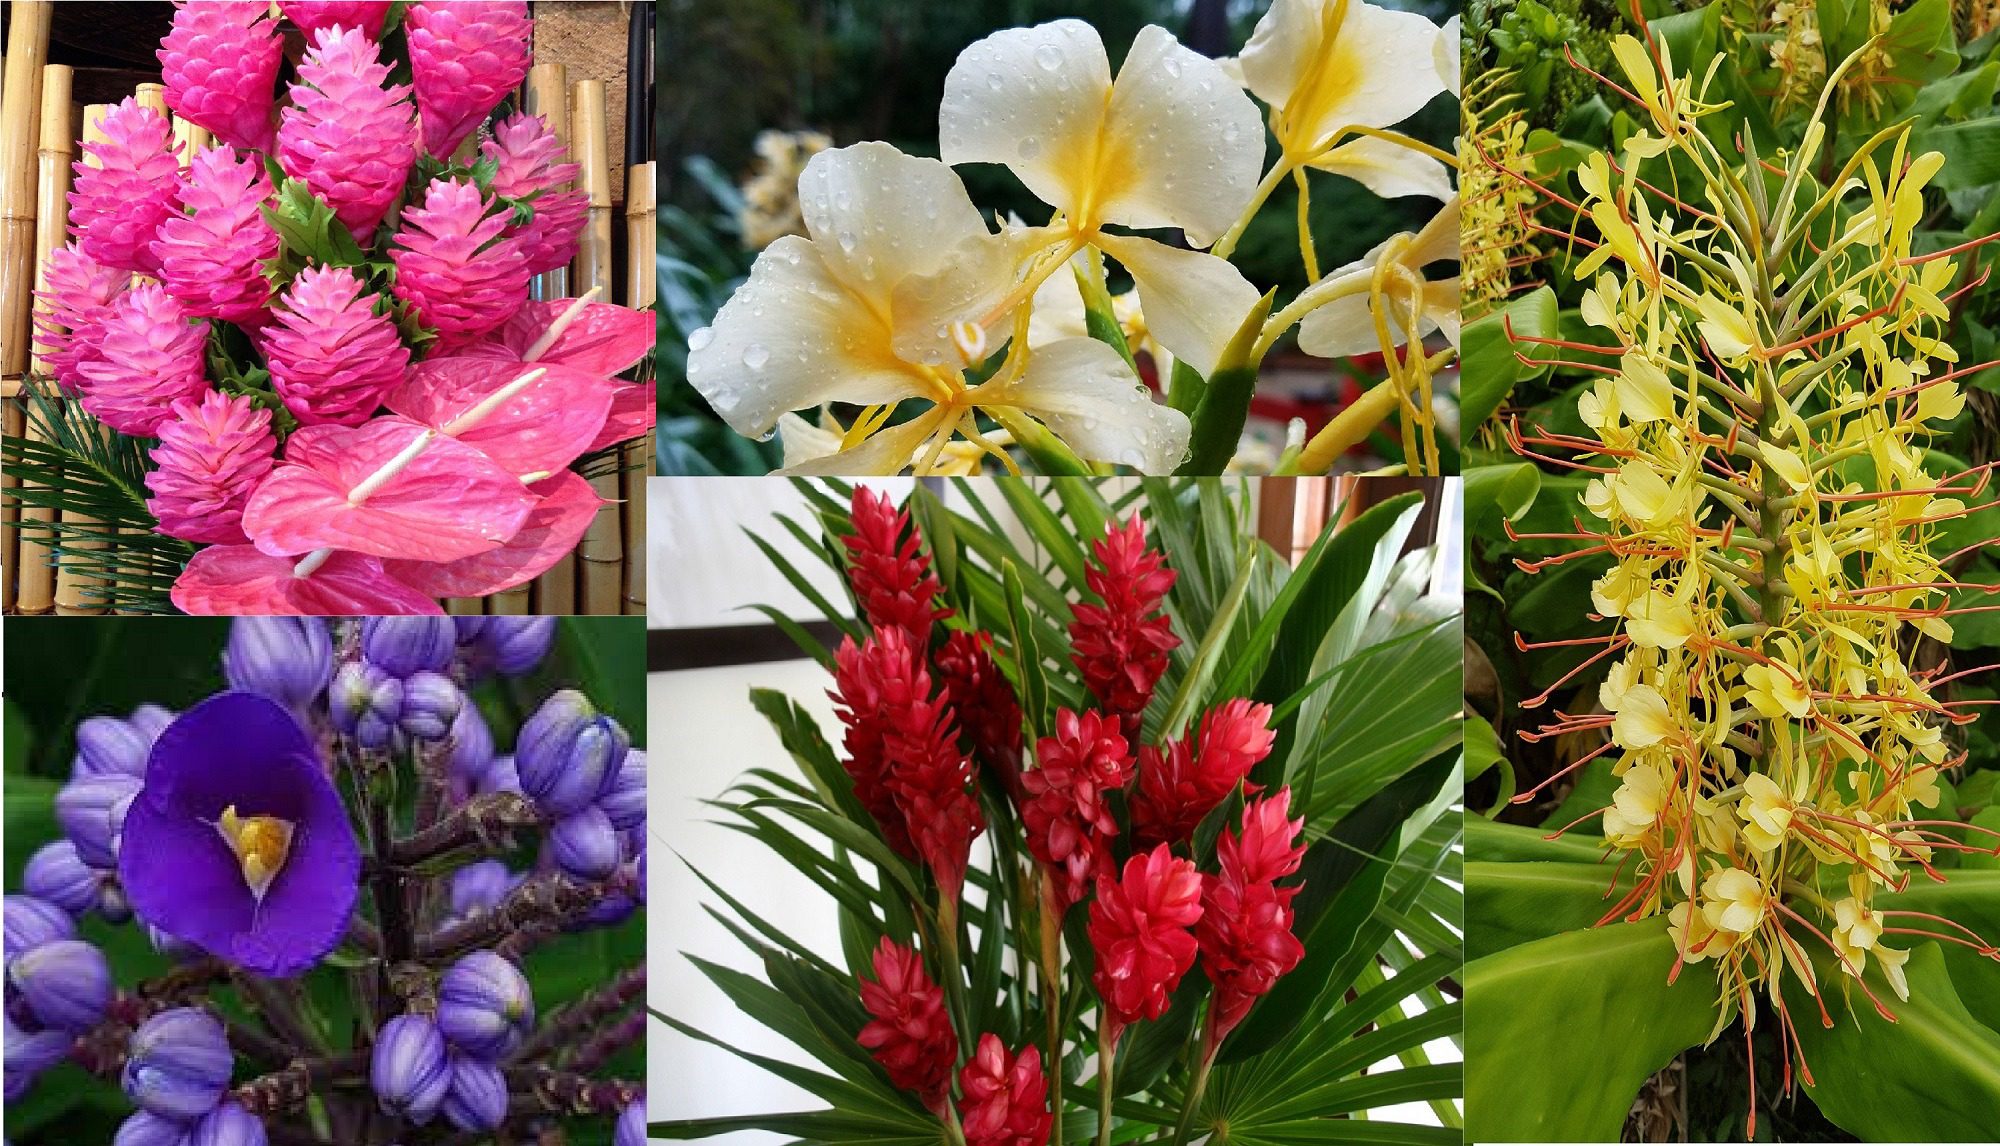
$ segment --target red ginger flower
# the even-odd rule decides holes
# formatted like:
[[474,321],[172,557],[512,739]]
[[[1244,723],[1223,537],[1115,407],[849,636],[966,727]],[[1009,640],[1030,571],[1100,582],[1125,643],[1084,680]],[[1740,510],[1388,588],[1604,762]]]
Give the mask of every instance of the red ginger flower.
[[275,389],[289,410],[305,425],[332,423],[353,426],[367,421],[381,404],[387,392],[402,382],[410,356],[392,320],[376,312],[377,296],[364,293],[363,283],[347,267],[306,267],[283,294],[261,339]]
[[1224,832],[1217,844],[1217,858],[1223,877],[1242,883],[1273,882],[1293,874],[1299,869],[1305,851],[1304,844],[1296,843],[1304,827],[1304,818],[1288,819],[1290,789],[1285,787],[1269,798],[1248,803],[1243,812],[1240,832]]
[[575,258],[588,214],[588,195],[581,191],[565,190],[580,170],[576,163],[562,163],[564,148],[542,118],[521,112],[496,123],[491,138],[480,145],[482,156],[497,166],[490,186],[495,195],[516,200],[532,200],[533,217],[526,225],[510,228],[509,234],[518,237],[531,275],[567,265]]
[[303,31],[309,42],[320,29],[337,27],[360,30],[371,39],[379,37],[392,0],[280,0],[280,11]]
[[1038,1049],[1030,1045],[1011,1058],[999,1037],[989,1032],[982,1035],[975,1053],[959,1073],[962,1096],[958,1105],[966,1146],[1041,1146],[1048,1141],[1054,1118],[1047,1101],[1047,1086]]
[[1060,877],[1057,888],[1062,909],[1081,899],[1093,884],[1115,873],[1109,845],[1120,829],[1107,800],[1108,792],[1122,789],[1130,779],[1132,766],[1128,747],[1115,720],[1093,710],[1079,715],[1065,708],[1057,712],[1055,736],[1042,738],[1036,749],[1038,766],[1021,777],[1026,797],[1021,813],[1030,852]]
[[209,387],[203,371],[207,321],[189,322],[185,310],[157,284],[135,287],[116,298],[97,329],[95,353],[77,366],[84,380],[84,408],[115,431],[134,436],[153,436],[158,426],[173,417],[174,402],[197,397]]
[[1196,956],[1197,942],[1190,930],[1202,917],[1202,879],[1190,861],[1173,856],[1166,844],[1129,858],[1120,879],[1100,878],[1089,912],[1088,934],[1095,953],[1094,983],[1102,1001],[1107,1040],[1114,1045],[1122,1028],[1142,1019],[1158,1019],[1169,1007],[1172,994]]
[[80,249],[100,265],[157,276],[160,266],[150,247],[162,223],[173,215],[181,165],[168,118],[128,97],[102,117],[100,124],[105,140],[82,145],[88,158],[73,163],[76,178],[69,193],[69,225]]
[[275,103],[275,81],[284,50],[275,20],[262,19],[269,6],[237,0],[180,0],[171,27],[156,54],[162,66],[166,103],[178,117],[210,130],[218,140],[239,149],[269,151],[273,143],[272,114]]
[[44,265],[45,284],[38,294],[40,302],[35,311],[35,352],[58,382],[67,390],[80,391],[86,383],[79,365],[95,356],[99,338],[97,331],[112,304],[131,284],[130,272],[101,265],[83,253],[74,242],[51,252]]
[[918,954],[884,936],[873,957],[875,981],[861,980],[861,1001],[873,1019],[858,1033],[857,1040],[885,1069],[894,1085],[917,1092],[928,1109],[943,1114],[950,1075],[957,1056],[957,1040],[945,1007],[943,990],[930,979]]
[[398,269],[392,293],[413,307],[423,323],[437,329],[447,347],[469,340],[501,324],[527,300],[529,274],[518,239],[501,237],[510,217],[505,213],[488,214],[489,207],[475,183],[456,180],[434,180],[426,190],[424,207],[406,207],[390,257]]
[[357,241],[366,244],[402,190],[416,159],[417,131],[407,85],[383,86],[391,68],[380,61],[380,47],[357,28],[323,28],[312,33],[314,45],[301,62],[277,136],[277,157],[284,172],[324,200]]
[[280,238],[261,212],[272,188],[262,163],[253,158],[238,160],[228,145],[203,149],[195,156],[179,195],[180,206],[189,213],[176,213],[163,223],[151,248],[161,267],[161,278],[168,291],[193,314],[256,327],[269,319],[265,308],[271,292],[262,264],[278,254]]
[[1203,914],[1196,932],[1204,970],[1216,989],[1206,1039],[1211,1050],[1240,1022],[1256,999],[1268,993],[1279,978],[1293,970],[1302,958],[1305,950],[1292,931],[1295,887],[1277,888],[1274,881],[1296,872],[1306,849],[1293,843],[1303,829],[1303,819],[1287,820],[1289,789],[1245,807],[1240,834],[1225,831],[1217,843],[1222,874],[1203,877]]
[[438,159],[449,157],[465,137],[525,78],[529,67],[531,22],[522,0],[419,0],[405,10],[404,21],[425,149]]
[[1081,602],[1072,606],[1072,658],[1100,707],[1124,719],[1127,735],[1136,738],[1139,719],[1168,663],[1168,654],[1180,644],[1167,617],[1159,612],[1164,596],[1176,581],[1175,571],[1164,568],[1162,555],[1146,548],[1144,521],[1135,515],[1125,526],[1110,526],[1106,537],[1093,544],[1094,563],[1084,572],[1088,588],[1101,599],[1101,605]]
[[247,398],[210,390],[199,402],[186,399],[173,404],[173,418],[159,426],[159,443],[151,453],[157,468],[145,475],[145,483],[154,495],[146,504],[159,521],[157,532],[191,541],[226,544],[247,543],[241,524],[242,512],[259,482],[273,469],[276,440],[270,429],[271,416]]
[[894,627],[906,630],[920,649],[928,649],[932,623],[951,614],[936,604],[943,585],[930,571],[930,559],[922,553],[908,514],[894,506],[888,497],[864,486],[856,486],[851,503],[852,533],[842,539],[849,554],[849,582],[870,623],[879,629]]
[[908,859],[917,856],[904,816],[892,793],[886,739],[903,712],[927,697],[930,687],[928,676],[900,629],[881,630],[857,646],[850,637],[843,640],[835,655],[835,688],[828,694],[840,708],[836,710],[845,728],[843,744],[846,754],[843,765],[854,784],[856,796],[876,822],[884,841]]
[[992,635],[986,631],[952,631],[933,659],[940,681],[958,717],[963,741],[979,761],[997,776],[1017,805],[1026,800],[1020,777],[1020,757],[1023,740],[1022,717],[1012,686],[991,658]]
[[1142,846],[1189,839],[1202,819],[1228,796],[1269,753],[1276,735],[1268,726],[1272,706],[1237,697],[1205,713],[1195,736],[1167,743],[1163,749],[1141,748],[1138,791],[1132,806],[1135,839]]

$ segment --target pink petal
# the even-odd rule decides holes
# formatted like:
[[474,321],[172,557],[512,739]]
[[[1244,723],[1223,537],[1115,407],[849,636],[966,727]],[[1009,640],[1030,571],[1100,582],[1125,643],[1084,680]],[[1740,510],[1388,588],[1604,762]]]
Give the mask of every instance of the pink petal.
[[300,554],[326,547],[421,561],[451,561],[498,547],[517,532],[537,500],[517,480],[478,449],[447,437],[437,437],[406,467],[359,505],[349,503],[348,494],[427,430],[411,421],[385,416],[354,427],[320,425],[301,428],[288,440],[285,461],[262,482],[246,509],[242,526],[261,551],[278,556]]
[[592,451],[649,433],[655,424],[657,403],[656,380],[638,384],[617,384],[609,415],[588,450]]
[[528,488],[543,497],[522,528],[507,544],[498,549],[448,563],[390,561],[386,567],[398,578],[425,593],[440,597],[480,597],[518,586],[542,574],[575,548],[603,504],[588,481],[572,471],[564,471]]
[[547,372],[484,417],[476,426],[456,436],[459,441],[474,446],[513,475],[547,474],[562,470],[591,446],[613,406],[615,385],[603,377],[564,366],[457,357],[423,362],[387,397],[386,406],[405,417],[440,430],[530,369],[542,366]]
[[[608,377],[636,365],[653,346],[656,338],[654,315],[607,303],[590,303],[536,361],[563,365]],[[500,327],[459,351],[461,355],[518,361],[574,301],[573,300],[527,301]]]
[[342,551],[335,552],[308,577],[299,578],[293,572],[299,558],[268,556],[250,545],[217,545],[198,550],[177,580],[170,596],[176,608],[193,615],[370,615],[439,614],[443,612],[433,600],[391,576],[377,557]]

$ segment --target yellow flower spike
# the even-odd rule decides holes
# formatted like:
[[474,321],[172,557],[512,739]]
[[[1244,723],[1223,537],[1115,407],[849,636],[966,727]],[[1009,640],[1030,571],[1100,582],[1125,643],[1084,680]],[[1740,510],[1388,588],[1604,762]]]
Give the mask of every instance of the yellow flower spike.
[[1746,777],[1743,785],[1744,793],[1737,805],[1737,813],[1744,823],[1741,830],[1744,839],[1760,852],[1769,853],[1784,844],[1795,813],[1793,802],[1775,782],[1762,773],[1754,773]]
[[1615,714],[1611,728],[1613,741],[1625,749],[1647,749],[1677,736],[1681,728],[1680,723],[1669,710],[1665,699],[1657,689],[1645,684],[1636,684],[1625,690]]
[[1624,773],[1623,782],[1614,795],[1611,807],[1605,813],[1602,822],[1605,839],[1616,846],[1634,848],[1653,837],[1655,825],[1668,805],[1672,792],[1669,775],[1663,765],[1648,760],[1632,764]]
[[1701,886],[1702,912],[1709,926],[1716,930],[1741,936],[1753,931],[1761,924],[1768,909],[1769,894],[1761,879],[1742,868],[1731,866],[1720,869],[1705,879]]

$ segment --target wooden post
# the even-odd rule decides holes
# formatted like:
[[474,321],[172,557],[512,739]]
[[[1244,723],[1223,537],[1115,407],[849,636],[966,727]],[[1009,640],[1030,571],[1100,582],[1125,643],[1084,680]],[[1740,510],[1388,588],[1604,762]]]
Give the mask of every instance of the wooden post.
[[[645,539],[646,484],[652,469],[653,432],[650,427],[642,437],[624,444],[621,450],[622,519],[626,543],[624,613],[642,616],[646,611],[646,570],[649,557]],[[628,167],[626,188],[627,240],[627,285],[625,305],[638,310],[656,302],[657,202],[654,162]]]
[[[25,412],[15,391],[28,366],[35,235],[36,132],[39,126],[42,74],[47,58],[53,5],[51,0],[17,0],[11,10],[5,62],[0,68],[0,395],[5,397],[0,432],[12,437],[25,431]],[[6,491],[15,483],[10,473],[0,475],[0,559],[0,606],[13,607],[19,571],[18,536],[13,526],[20,506]]]
[[[56,613],[61,616],[98,615],[105,611],[99,599],[93,591],[98,582],[96,578],[83,575],[67,564],[58,568],[56,578],[55,605]],[[84,110],[82,144],[103,142],[102,120],[112,109],[111,105],[89,105]],[[94,519],[65,511],[62,519],[65,525],[88,526],[95,524]],[[103,548],[105,541],[72,541],[66,547],[77,550],[91,550]],[[85,153],[84,162],[96,166],[94,158]]]
[[[70,119],[70,101],[73,73],[68,66],[50,65],[43,69],[38,161],[38,195],[35,280],[38,290],[45,287],[50,254],[66,242],[67,196],[71,181],[70,163],[75,152]],[[52,531],[44,529],[37,534],[24,531],[19,539],[16,609],[23,614],[38,615],[52,610],[55,575],[51,549]],[[24,505],[20,509],[20,520],[53,523],[57,518],[52,508]],[[46,378],[49,373],[38,355],[31,361],[34,374]],[[32,422],[23,428],[28,439],[41,439],[42,433]]]
[[[588,220],[574,268],[572,287],[581,292],[598,286],[601,297],[613,297],[612,243],[613,215],[606,117],[606,90],[602,80],[580,80],[570,90],[571,123],[575,145],[572,155],[581,165],[580,179],[589,199]],[[605,500],[577,549],[581,572],[578,613],[591,615],[616,615],[622,613],[624,543],[619,505],[620,483],[616,473],[590,479],[600,498]]]
[[[533,64],[527,80],[523,107],[528,113],[542,117],[551,133],[568,149],[573,145],[565,65],[558,63]],[[532,583],[532,593],[527,585],[509,592],[525,595],[527,603],[517,611],[546,615],[569,615],[577,612],[577,562],[575,553],[566,553]],[[536,277],[531,288],[534,299],[545,301],[571,297],[570,268],[564,265]]]

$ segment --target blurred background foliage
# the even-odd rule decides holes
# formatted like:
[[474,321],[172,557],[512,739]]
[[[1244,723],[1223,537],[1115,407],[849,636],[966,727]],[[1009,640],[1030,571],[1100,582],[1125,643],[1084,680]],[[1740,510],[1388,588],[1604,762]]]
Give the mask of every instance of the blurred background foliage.
[[[663,473],[764,473],[781,460],[779,441],[752,442],[726,429],[684,381],[687,335],[704,326],[747,274],[756,251],[745,246],[738,220],[744,201],[742,186],[757,166],[757,138],[764,131],[825,133],[833,147],[879,138],[912,155],[938,156],[937,115],[946,76],[963,48],[997,30],[1074,17],[1090,22],[1102,35],[1115,73],[1138,30],[1156,23],[1207,56],[1232,56],[1247,40],[1270,0],[765,0],[668,0],[663,24],[658,119],[661,199],[659,464]],[[1392,233],[1419,228],[1438,207],[1431,199],[1381,200],[1333,175],[1317,175],[1310,215],[1322,266],[1335,267],[1357,258]],[[1298,255],[1296,188],[1288,181],[1269,200],[1231,259],[1253,283],[1277,286],[1279,307],[1306,285]],[[1036,225],[1050,212],[1001,165],[977,164],[956,168],[974,202],[992,218],[1014,213]],[[1449,150],[1459,125],[1453,99],[1443,96],[1397,129]],[[1377,0],[1443,22],[1460,9],[1455,0]],[[1113,292],[1129,285],[1113,267]]]
[[[70,774],[76,724],[93,715],[123,716],[146,702],[180,711],[225,687],[219,663],[231,622],[225,618],[9,618],[4,649],[5,888],[17,891],[29,855],[61,835],[54,809],[55,794]],[[491,678],[470,689],[502,750],[510,750],[519,726],[547,694],[560,688],[577,687],[630,731],[635,747],[645,741],[644,628],[616,618],[561,618],[556,645],[540,667],[521,678]],[[119,1089],[68,1063],[43,1075],[23,1099],[6,1110],[7,1140],[15,1146],[72,1146],[109,1142],[132,1107]],[[609,980],[615,973],[645,960],[644,909],[617,926],[564,937],[535,949],[525,967],[541,1015]],[[81,936],[103,949],[120,990],[170,969],[136,924],[111,926],[94,914],[80,925]],[[304,986],[338,1045],[344,1045],[356,1015],[345,972],[325,963],[303,978]],[[612,1125],[607,1118],[576,1122],[566,1140],[574,1146],[610,1146]],[[604,1069],[608,1077],[643,1078],[644,1052],[640,1044],[613,1058]],[[534,847],[528,845],[507,860],[517,872],[535,864]],[[414,785],[404,785],[406,804],[414,799]],[[230,997],[218,996],[217,1003],[230,1010]]]

